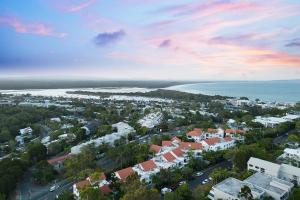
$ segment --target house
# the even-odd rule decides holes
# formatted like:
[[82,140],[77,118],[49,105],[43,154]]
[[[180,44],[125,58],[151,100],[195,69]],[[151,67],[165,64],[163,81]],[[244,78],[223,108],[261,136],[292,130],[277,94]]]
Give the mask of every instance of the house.
[[112,191],[109,186],[109,182],[106,179],[105,173],[101,172],[98,177],[94,177],[90,176],[88,177],[84,180],[78,182],[73,185],[73,193],[76,199],[80,200],[80,191],[87,187],[89,187],[91,186],[95,188],[99,188],[99,189],[103,194],[107,194],[111,192],[113,192]]
[[149,182],[151,181],[150,176],[151,178],[151,175],[158,173],[160,170],[156,163],[155,164],[154,160],[150,160],[140,163],[133,167],[133,170],[139,175],[141,180],[143,180],[147,182]]
[[202,129],[198,128],[195,128],[191,131],[190,131],[186,134],[188,139],[192,139],[197,142],[199,142],[204,139],[204,135],[202,133]]
[[236,120],[232,119],[229,119],[227,122],[228,127],[232,128],[236,128],[237,127],[237,123]]
[[229,200],[234,200],[239,199],[244,200],[240,196],[241,189],[246,186],[250,189],[253,199],[262,199],[265,197],[271,197],[276,200],[284,200],[288,199],[288,197],[294,185],[287,181],[268,175],[257,172],[246,179],[242,181],[231,177],[226,179],[212,187],[211,191],[209,193],[208,197],[212,200],[224,199]]
[[224,130],[220,128],[216,129],[210,128],[208,128],[204,135],[204,139],[213,138],[215,137],[222,138],[224,137]]
[[282,123],[284,123],[290,121],[290,120],[283,117],[264,117],[258,116],[253,120],[251,121],[263,124],[266,127],[274,128],[275,127]]
[[267,161],[260,159],[252,157],[248,160],[247,166],[248,170],[260,172],[271,176],[275,177],[294,183],[300,184],[300,168],[285,164],[278,164]]
[[144,162],[143,162],[139,164],[139,166],[142,170],[146,172],[154,170],[156,167],[157,169],[157,166],[153,160],[149,160]]
[[168,152],[164,154],[163,153],[162,158],[167,162],[172,162],[176,160],[176,158],[172,153]]
[[233,129],[226,129],[225,132],[225,136],[229,136],[235,140],[240,141],[244,141],[245,139],[245,131],[241,130]]
[[92,186],[93,184],[93,186],[98,184],[99,185],[109,184],[108,183],[106,180],[106,174],[105,176],[104,172],[100,172],[102,173],[96,173],[97,177],[95,177],[91,176],[87,177],[87,179],[90,183]]
[[202,143],[204,150],[209,151],[215,151],[228,149],[234,146],[235,145],[235,141],[230,137],[221,138],[215,137],[211,138],[209,138],[203,141],[202,142]]
[[19,132],[21,136],[31,136],[33,131],[31,128],[32,127],[26,127],[28,128],[20,129]]
[[90,133],[94,133],[96,132],[98,127],[99,127],[100,123],[100,122],[99,120],[95,120],[91,122],[90,122],[87,124],[81,127],[81,129],[84,129],[85,130],[85,134],[88,135],[92,134]]
[[156,155],[161,153],[162,151],[162,147],[158,145],[153,144],[150,146],[150,150],[154,152]]
[[174,136],[171,140],[173,144],[180,144],[181,143],[181,139],[177,138],[179,137]]
[[203,150],[203,145],[201,143],[191,142],[181,142],[179,148],[181,148],[182,151],[186,153],[190,151],[194,153],[192,154],[196,157],[199,157],[201,154]]
[[87,187],[91,186],[90,182],[87,180],[83,180],[74,184],[73,185],[73,193],[76,199],[80,199],[80,191]]
[[254,199],[262,199],[263,195],[264,195],[264,191],[261,189],[252,185],[231,177],[230,177],[213,186],[208,195],[208,198],[212,200],[217,200],[221,199],[226,200],[235,200],[240,199],[239,195],[241,191],[241,190],[244,186],[248,186],[251,190],[251,193]]
[[71,149],[71,153],[73,154],[77,154],[81,152],[81,148],[84,146],[86,146],[92,144],[97,147],[98,146],[104,143],[114,146],[114,141],[119,139],[123,136],[127,136],[130,133],[135,132],[134,128],[124,122],[118,122],[120,123],[113,124],[112,127],[117,129],[117,132],[100,137],[96,138],[97,139],[92,139],[88,141],[77,145],[72,147]]
[[296,149],[286,148],[285,147],[284,152],[280,157],[288,161],[300,162],[300,148]]
[[16,142],[22,146],[24,145],[25,141],[24,139],[28,139],[32,137],[32,132],[34,131],[30,128],[32,127],[26,127],[28,128],[21,129],[19,130],[19,134],[21,134],[15,137]]
[[261,189],[265,192],[265,196],[267,196],[271,197],[276,200],[287,200],[291,191],[294,186],[292,183],[278,178],[262,173],[257,172],[251,176],[244,180],[244,182],[255,186]]
[[127,181],[126,180],[129,176],[134,174],[135,172],[132,167],[128,167],[128,168],[123,169],[115,172],[116,177],[118,178],[123,182]]
[[60,172],[64,167],[63,163],[66,159],[71,157],[73,155],[71,154],[67,154],[62,156],[52,158],[52,159],[47,160],[48,163],[53,166],[55,170]]
[[162,146],[165,147],[170,147],[174,146],[173,142],[171,141],[162,141]]

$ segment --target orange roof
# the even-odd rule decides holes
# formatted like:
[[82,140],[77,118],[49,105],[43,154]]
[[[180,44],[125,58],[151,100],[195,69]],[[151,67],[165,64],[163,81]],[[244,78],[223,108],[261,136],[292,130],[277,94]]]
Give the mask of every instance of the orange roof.
[[182,149],[189,149],[198,150],[203,148],[202,144],[201,143],[191,142],[181,142],[179,147]]
[[133,174],[134,172],[132,168],[133,167],[129,167],[124,169],[123,169],[116,172],[119,176],[122,181],[125,181],[127,177]]
[[153,144],[150,146],[150,150],[155,151],[153,152],[159,153],[162,147],[158,145]]
[[228,137],[224,137],[223,139],[228,142],[228,141],[232,141],[233,140],[229,135]]
[[175,136],[170,140],[172,141],[176,141],[181,142],[181,138],[180,140],[179,138]]
[[84,188],[90,186],[90,182],[88,180],[84,180],[76,183],[76,188],[79,190]]
[[220,138],[214,137],[212,138],[206,139],[205,142],[209,145],[215,145],[215,144],[220,142],[222,140]]
[[183,155],[183,153],[180,148],[177,148],[171,151],[178,157],[182,157]]
[[162,146],[172,146],[172,144],[173,146],[172,141],[162,141]]
[[198,136],[202,135],[202,129],[197,128],[193,128],[195,129],[187,133],[187,135],[193,137],[194,136]]
[[168,153],[163,154],[163,157],[169,162],[171,162],[175,160],[176,159],[170,152],[166,152]]
[[157,167],[154,161],[153,160],[149,160],[147,161],[146,161],[142,163],[140,163],[141,168],[145,171],[149,171],[155,169]]
[[66,159],[72,156],[72,154],[68,154],[61,156],[57,157],[47,160],[47,161],[49,164],[53,165],[57,163],[62,162]]
[[109,185],[106,184],[104,185],[99,188],[102,194],[107,194],[112,192],[112,191],[109,186]]
[[209,128],[207,130],[208,133],[217,133],[219,131],[217,129]]

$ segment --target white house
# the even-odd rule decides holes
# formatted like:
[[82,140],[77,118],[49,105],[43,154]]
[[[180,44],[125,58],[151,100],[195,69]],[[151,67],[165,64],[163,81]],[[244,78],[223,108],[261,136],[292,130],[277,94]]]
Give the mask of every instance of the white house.
[[256,171],[259,172],[275,177],[291,182],[296,183],[300,186],[300,168],[285,164],[280,164],[282,165],[277,164],[257,158],[251,157],[248,161],[247,166],[248,164],[248,170]]
[[284,152],[280,157],[284,159],[293,161],[300,162],[300,148],[296,149],[287,148],[283,150],[285,151]]
[[262,199],[267,196],[271,197],[276,200],[284,200],[288,199],[288,197],[294,185],[287,181],[268,175],[257,172],[243,181],[230,177],[212,187],[211,191],[209,193],[208,197],[212,200],[216,200],[220,199],[227,200],[238,200],[236,199],[244,200],[244,198],[240,197],[241,189],[246,186],[250,188],[252,195],[254,199]]
[[150,179],[151,175],[158,173],[160,170],[159,168],[154,161],[155,160],[149,160],[138,164],[133,167],[133,170],[139,175],[141,180],[143,180],[147,182],[150,182]]
[[188,139],[193,139],[197,142],[199,142],[205,138],[205,136],[203,134],[202,129],[196,128],[194,128],[194,129],[186,134]]
[[22,137],[23,136],[31,136],[33,131],[31,127],[26,127],[28,128],[20,129],[19,132]]
[[257,172],[259,173],[256,173],[244,180],[245,183],[248,183],[257,187],[265,191],[265,196],[269,196],[276,200],[287,200],[291,191],[294,186],[292,183],[278,178],[262,173]]
[[228,149],[235,146],[235,142],[231,137],[227,137],[223,138],[213,137],[214,138],[209,138],[201,142],[203,146],[203,149],[207,151],[215,151]]
[[261,189],[252,185],[231,177],[229,177],[223,181],[213,186],[208,195],[208,198],[212,200],[217,200],[221,199],[226,200],[233,200],[240,199],[239,195],[241,191],[241,190],[244,186],[248,186],[251,190],[251,194],[253,195],[254,199],[261,199],[263,196],[265,192]]

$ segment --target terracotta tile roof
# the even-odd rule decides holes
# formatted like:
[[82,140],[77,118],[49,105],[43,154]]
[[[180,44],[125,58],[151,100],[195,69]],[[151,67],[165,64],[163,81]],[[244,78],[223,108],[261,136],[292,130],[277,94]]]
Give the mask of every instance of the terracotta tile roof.
[[72,156],[72,154],[68,154],[61,156],[57,157],[47,160],[48,163],[52,165],[56,164],[60,162],[62,162],[66,159]]
[[109,186],[109,185],[106,184],[104,185],[99,188],[102,194],[107,194],[112,192],[112,191]]
[[172,141],[176,141],[181,142],[181,138],[180,140],[179,138],[175,136],[170,140]]
[[192,137],[195,136],[201,136],[202,134],[202,129],[197,128],[193,128],[195,129],[187,133],[187,135]]
[[90,186],[90,182],[88,180],[84,180],[76,183],[76,187],[79,191],[80,190],[86,187]]
[[158,145],[153,144],[150,146],[150,150],[154,151],[155,153],[159,153],[162,147]]
[[208,145],[215,145],[215,144],[220,142],[222,140],[220,138],[214,137],[212,138],[211,138],[204,140]]
[[201,143],[191,142],[181,142],[179,147],[182,149],[191,149],[196,150],[203,149],[203,147]]
[[162,141],[162,146],[173,146],[172,141]]
[[183,153],[181,149],[179,148],[177,148],[171,151],[178,157],[182,157],[183,155]]
[[163,157],[169,162],[171,162],[175,160],[176,159],[170,152],[166,152],[168,153],[163,154]]
[[207,130],[208,133],[217,133],[219,131],[217,129],[209,128]]
[[225,140],[223,141],[229,142],[227,141],[232,141],[233,139],[229,136],[227,137],[222,138]]
[[133,171],[132,167],[128,167],[128,168],[123,169],[116,172],[119,176],[121,180],[122,181],[126,181],[126,178],[134,173],[134,169]]
[[140,163],[141,168],[145,171],[150,171],[156,168],[157,166],[153,160],[150,160],[146,161],[142,163]]

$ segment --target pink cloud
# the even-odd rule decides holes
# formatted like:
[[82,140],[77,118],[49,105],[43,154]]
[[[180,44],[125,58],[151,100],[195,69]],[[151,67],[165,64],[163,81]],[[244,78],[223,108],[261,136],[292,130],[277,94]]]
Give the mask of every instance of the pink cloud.
[[78,2],[79,1],[63,0],[57,0],[53,1],[50,1],[50,3],[54,3],[55,7],[66,12],[78,12],[90,6],[96,2],[98,0],[84,0],[86,1],[81,0]]
[[54,30],[54,28],[48,25],[38,22],[24,22],[19,19],[15,17],[7,16],[0,16],[0,25],[5,25],[13,28],[16,32],[21,33],[25,33],[38,35],[45,36],[51,36],[61,38],[65,37],[67,34],[63,32],[58,32]]
[[198,3],[192,3],[177,5],[165,7],[158,10],[158,12],[174,14],[175,15],[188,15],[195,14],[199,13],[207,15],[210,15],[227,11],[238,10],[252,10],[258,8],[258,6],[256,3],[244,2],[221,1],[220,1],[209,1],[209,3],[202,3],[204,2]]
[[282,52],[270,51],[272,52],[262,54],[260,55],[256,55],[256,56],[249,59],[248,62],[250,63],[267,65],[284,66],[289,66],[293,67],[300,68],[300,57],[299,55],[295,55],[283,52]]

